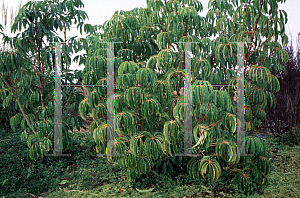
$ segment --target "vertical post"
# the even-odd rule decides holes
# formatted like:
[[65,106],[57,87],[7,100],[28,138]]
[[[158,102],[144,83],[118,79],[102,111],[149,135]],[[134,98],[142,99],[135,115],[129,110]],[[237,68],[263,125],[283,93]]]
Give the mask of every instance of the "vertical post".
[[[245,154],[245,147],[244,142],[245,134],[244,108],[244,53],[243,48],[244,50],[244,42],[238,42],[237,45],[237,50],[238,68],[237,73],[239,79],[237,83],[237,101],[238,105],[237,110],[237,117],[241,122],[241,126],[237,132],[237,146],[240,152],[241,153],[237,155],[246,156],[252,156],[252,154]],[[191,120],[192,114],[191,107],[192,95],[191,97],[192,92],[188,92],[191,90],[191,62],[190,58],[186,52],[185,63],[185,72],[186,74],[184,94],[185,98],[185,115],[184,128],[185,136],[184,134],[185,139],[184,144],[185,155],[194,156],[199,156],[195,155],[186,152],[188,148],[191,152],[192,142],[192,118]],[[190,51],[191,46],[190,43],[192,42],[185,42],[185,52]],[[177,156],[182,156],[182,154],[177,154]]]
[[244,141],[245,136],[245,132],[244,105],[244,99],[245,101],[244,92],[244,87],[245,89],[244,80],[244,43],[246,42],[236,42],[237,44],[237,66],[238,64],[237,73],[237,78],[238,76],[237,83],[237,119],[240,120],[240,127],[237,127],[237,148],[240,152],[235,155],[232,156],[252,156],[252,154],[246,154],[245,151],[245,139]]
[[252,156],[252,154],[248,155],[245,154],[245,140],[244,142],[245,134],[245,128],[244,109],[244,87],[245,89],[244,80],[244,43],[242,42],[238,42],[237,45],[237,65],[238,63],[237,74],[238,77],[237,82],[237,117],[239,121],[240,119],[241,125],[237,130],[237,148],[238,148],[240,152],[240,156]]
[[62,148],[63,150],[62,143],[62,112],[61,91],[61,74],[62,76],[61,69],[61,43],[57,42],[55,44],[55,91],[54,118],[54,153],[52,154],[46,154],[46,156],[71,156],[71,154],[62,154]]
[[179,43],[185,43],[185,74],[184,95],[184,144],[184,154],[176,154],[176,156],[198,156],[201,154],[192,154],[192,142],[193,138],[192,131],[192,95],[191,74],[191,58],[187,52],[192,50],[191,49],[191,43],[199,43],[197,42],[176,42]]
[[185,75],[184,94],[184,121],[184,132],[185,130],[184,137],[184,149],[185,155],[191,155],[192,153],[191,149],[192,147],[192,108],[191,110],[192,105],[191,101],[192,95],[191,97],[192,92],[191,81],[191,58],[189,54],[186,52],[191,51],[191,43],[186,41],[185,46]]
[[[115,134],[114,130],[115,126],[115,115],[114,102],[115,96],[114,91],[115,87],[114,80],[114,43],[123,43],[121,42],[99,42],[102,43],[107,43],[107,86],[107,143],[108,151],[110,151],[109,147],[110,148],[114,146],[114,140]],[[55,80],[56,78],[55,85],[55,95],[57,96],[55,99],[55,111],[54,116],[55,114],[54,120],[55,124],[54,137],[55,141],[54,142],[54,154],[48,154],[45,156],[70,156],[70,154],[62,154],[62,113],[61,90],[61,86],[70,86],[68,85],[61,85],[61,43],[56,43],[55,52]],[[112,155],[116,156],[114,149],[112,152],[108,152],[108,156],[112,156]],[[84,86],[100,86],[98,85],[81,85]],[[118,157],[122,155],[117,155]]]
[[[105,43],[107,43],[107,90],[107,139],[107,156],[123,156],[121,155],[115,155],[115,149],[114,145],[115,141],[114,142],[115,134],[115,130],[114,132],[115,126],[115,113],[114,102],[115,96],[114,92],[115,88],[114,67],[114,43],[123,43],[121,42],[105,42]],[[101,156],[106,156],[106,154],[97,154]],[[100,43],[104,43],[104,42],[100,42]]]
[[114,130],[115,126],[114,101],[114,95],[115,97],[114,91],[115,87],[114,82],[114,43],[112,42],[108,42],[107,45],[107,155],[110,156],[115,155],[114,142],[115,133]]

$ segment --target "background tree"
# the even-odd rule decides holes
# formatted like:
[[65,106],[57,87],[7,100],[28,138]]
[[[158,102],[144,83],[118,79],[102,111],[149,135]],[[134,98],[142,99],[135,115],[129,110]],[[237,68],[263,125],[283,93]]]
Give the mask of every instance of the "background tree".
[[[82,22],[87,18],[86,13],[77,9],[83,7],[82,1],[78,0],[65,0],[61,1],[53,0],[45,0],[43,1],[31,1],[25,4],[20,10],[12,26],[12,32],[20,31],[13,39],[7,36],[4,37],[5,42],[9,43],[14,52],[3,51],[1,54],[1,61],[0,74],[1,82],[5,87],[1,90],[5,93],[7,92],[9,96],[3,95],[3,106],[6,106],[9,100],[14,101],[19,107],[21,112],[13,116],[10,120],[11,128],[15,129],[20,123],[25,132],[21,134],[21,139],[26,140],[29,148],[30,158],[42,157],[51,147],[53,141],[54,121],[53,123],[54,96],[53,92],[54,88],[54,79],[53,68],[55,60],[53,50],[54,42],[63,42],[63,39],[56,35],[58,31],[69,29],[73,23],[78,24],[78,28],[83,27],[87,34],[92,29],[84,27],[87,25]],[[63,125],[62,129],[63,137],[63,147],[66,148],[70,146],[70,139],[67,132],[70,128],[71,131],[76,124],[77,129],[83,125],[83,120],[78,117],[70,117],[66,114],[66,110],[69,106],[78,111],[79,102],[84,96],[78,92],[74,92],[74,89],[69,87],[63,90],[62,95],[66,99],[63,104]],[[76,37],[73,37],[62,51],[64,62],[70,63],[70,55],[73,51],[77,52],[83,49],[82,42],[76,41]],[[27,115],[23,108],[30,108],[33,110]],[[69,74],[68,80],[71,82],[75,76]],[[67,80],[67,75],[63,74],[62,78]],[[70,20],[65,18],[69,14]],[[32,146],[32,140],[34,140],[34,144]],[[29,136],[26,135],[29,131]],[[75,22],[73,21],[76,16]]]
[[[277,71],[284,70],[284,65],[288,60],[288,55],[277,40],[280,36],[283,44],[288,42],[284,26],[288,20],[286,12],[278,9],[279,0],[211,0],[206,18],[199,16],[197,12],[202,10],[202,4],[196,0],[175,0],[171,1],[147,0],[147,8],[136,8],[128,12],[116,11],[110,20],[104,23],[98,36],[90,39],[89,55],[85,63],[83,82],[87,84],[106,84],[106,72],[107,46],[96,41],[106,42],[113,41],[123,43],[114,45],[116,90],[115,94],[116,126],[115,149],[122,157],[108,157],[110,161],[117,160],[129,179],[140,177],[156,165],[157,168],[161,167],[164,172],[173,170],[172,164],[185,166],[193,178],[199,178],[200,174],[211,183],[217,180],[221,175],[221,169],[236,172],[235,181],[245,194],[249,194],[253,186],[261,186],[267,184],[267,176],[270,171],[270,161],[266,159],[265,145],[260,139],[245,137],[246,154],[253,154],[252,157],[241,156],[229,157],[228,154],[236,154],[236,123],[240,122],[236,117],[235,101],[230,99],[235,92],[231,87],[216,91],[211,87],[193,87],[192,111],[193,115],[193,152],[202,155],[202,157],[189,157],[175,156],[174,154],[182,153],[184,136],[183,126],[184,114],[184,96],[172,95],[174,89],[178,92],[184,85],[184,62],[186,54],[184,45],[175,42],[201,42],[197,44],[192,44],[191,50],[195,57],[191,60],[192,76],[192,84],[197,85],[224,84],[236,84],[237,45],[230,42],[253,42],[244,44],[245,64],[246,130],[250,131],[260,126],[266,118],[265,107],[275,105],[276,98],[273,93],[280,90],[279,80],[269,72],[273,69]],[[106,87],[88,88],[90,95],[80,103],[79,110],[83,119],[89,113],[94,119],[90,126],[90,132],[95,139],[97,152],[104,153],[107,146],[106,137]],[[161,74],[155,74],[154,70],[157,66]],[[275,41],[269,41],[274,36]],[[179,51],[175,53],[175,46]],[[210,39],[211,35],[217,38]]]
[[283,46],[289,56],[289,60],[285,66],[287,72],[285,73],[280,71],[274,72],[272,69],[271,73],[278,78],[279,81],[282,88],[280,91],[275,94],[277,100],[277,104],[275,109],[268,108],[266,112],[267,112],[268,122],[265,126],[273,133],[275,137],[279,137],[279,144],[284,139],[283,137],[287,135],[288,139],[285,140],[287,144],[293,143],[297,143],[297,138],[299,137],[299,133],[297,134],[291,133],[292,129],[299,130],[300,116],[300,110],[299,112],[300,104],[300,50],[299,52],[300,46],[297,46],[296,57],[295,52],[291,42],[289,46]]
[[[14,22],[15,17],[22,6],[21,1],[18,7],[17,6],[15,12],[13,7],[12,6],[9,10],[7,4],[6,6],[4,1],[3,0],[2,9],[2,18],[3,30],[1,27],[1,32],[3,32],[6,36],[7,34],[11,36],[7,30],[12,27],[12,23]],[[3,127],[10,127],[10,118],[20,112],[19,108],[16,109],[15,105],[16,104],[11,101],[10,100],[5,108],[3,106],[3,100],[0,99],[0,122]],[[1,51],[9,51],[10,53],[14,52],[9,47],[9,45],[6,45],[2,43],[1,46]],[[8,95],[7,92],[3,97],[4,99]],[[23,111],[28,111],[28,108]],[[3,84],[1,88],[4,88]],[[2,33],[0,36],[2,37]]]

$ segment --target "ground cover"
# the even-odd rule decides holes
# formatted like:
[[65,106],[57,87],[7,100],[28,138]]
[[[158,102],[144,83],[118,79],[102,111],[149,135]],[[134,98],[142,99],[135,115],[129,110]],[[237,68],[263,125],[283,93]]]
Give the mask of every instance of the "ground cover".
[[[72,133],[74,139],[73,148],[65,153],[71,153],[71,157],[46,157],[35,162],[30,160],[26,152],[27,144],[20,142],[20,130],[14,133],[10,128],[2,129],[0,136],[0,157],[1,155],[0,168],[1,173],[0,182],[0,196],[11,197],[123,197],[245,197],[235,186],[230,184],[233,175],[227,174],[224,170],[224,177],[210,186],[205,180],[195,181],[190,178],[185,170],[178,167],[175,174],[164,175],[159,172],[152,172],[133,182],[125,181],[125,175],[116,164],[112,164],[105,159],[96,156],[94,139],[86,133]],[[267,150],[274,169],[269,178],[270,186],[263,190],[256,189],[249,197],[300,197],[300,175],[299,171],[300,165],[299,150],[299,146],[290,147],[282,144],[278,146],[273,137],[267,134],[263,134],[265,142],[267,143]]]

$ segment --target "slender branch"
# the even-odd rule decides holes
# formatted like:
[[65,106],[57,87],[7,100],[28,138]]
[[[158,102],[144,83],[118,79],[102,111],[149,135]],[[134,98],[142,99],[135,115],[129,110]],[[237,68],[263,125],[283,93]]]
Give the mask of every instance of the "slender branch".
[[[247,11],[246,7],[247,9],[246,5],[244,9],[245,10],[245,14],[247,18],[248,30],[249,31],[250,31],[250,27],[249,20],[247,13]],[[251,24],[251,21],[250,22]]]
[[[247,68],[251,68],[250,67],[258,62],[264,58],[266,58],[267,55],[261,58],[255,62],[246,67],[245,66],[245,71]],[[276,50],[274,49],[273,49],[272,53]],[[246,75],[250,70],[245,73]]]
[[159,49],[155,43],[151,40],[151,39],[150,37],[149,41],[152,46],[158,51],[159,51]]
[[[135,63],[136,63],[140,62],[136,60],[135,52],[133,48],[133,59]],[[140,61],[140,58],[139,59]]]
[[[267,55],[261,58],[255,62],[246,67],[245,69],[250,68],[250,67],[258,62],[264,58],[266,58]],[[250,71],[246,72],[246,75],[248,72]]]
[[31,44],[35,51],[36,51],[36,49],[32,41],[30,40],[29,40]]
[[261,13],[260,13],[257,18],[256,23],[254,27],[254,32],[257,28],[257,27],[260,17],[261,17]]
[[[53,95],[50,95],[46,101],[44,102],[47,103],[51,97],[53,97]],[[54,102],[56,100],[52,100],[49,102]]]
[[163,28],[161,19],[159,15],[159,12],[157,12],[157,13],[161,27],[161,30],[164,31]]
[[235,31],[236,34],[237,32],[237,30],[234,25],[231,19],[230,20],[230,21]]
[[164,4],[163,9],[166,14],[166,12],[165,7],[167,2],[165,1],[167,0],[164,0]]
[[261,46],[262,48],[262,44],[263,46],[265,42],[266,43],[274,34],[273,32],[272,35],[268,38],[256,49],[249,55],[249,57],[253,55],[256,51],[260,49]]
[[182,54],[179,52],[178,56],[175,58],[174,62],[176,62],[176,61]]
[[157,38],[154,32],[152,27],[145,26],[149,28],[150,28],[155,38],[156,41]]
[[7,86],[10,89],[14,96],[18,104],[21,111],[21,112],[25,118],[26,121],[28,125],[34,133],[35,134],[36,134],[36,130],[35,132],[34,128],[31,127],[31,123],[26,115],[22,106],[18,98],[14,89],[12,89],[14,88],[10,86],[1,73],[0,72],[0,77]]

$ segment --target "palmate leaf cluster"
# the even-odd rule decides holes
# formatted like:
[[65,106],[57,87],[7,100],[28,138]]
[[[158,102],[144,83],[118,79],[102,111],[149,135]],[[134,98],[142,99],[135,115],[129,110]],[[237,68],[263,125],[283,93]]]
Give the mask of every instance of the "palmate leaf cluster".
[[[203,8],[202,4],[196,0],[177,0],[173,1],[147,0],[147,8],[136,8],[130,11],[116,11],[110,19],[102,25],[99,33],[89,38],[89,48],[83,75],[83,83],[93,85],[106,85],[107,73],[107,50],[105,42],[122,42],[114,44],[115,92],[114,98],[107,98],[106,87],[87,87],[90,93],[88,97],[80,103],[79,110],[84,119],[88,113],[94,119],[89,129],[95,140],[98,153],[104,154],[107,147],[106,101],[115,100],[115,128],[116,136],[114,140],[115,151],[120,157],[107,156],[110,161],[117,160],[129,179],[134,179],[154,168],[153,164],[161,165],[164,172],[173,167],[166,158],[183,165],[183,157],[176,157],[176,154],[183,153],[184,127],[184,95],[173,95],[174,90],[178,92],[184,86],[185,66],[184,62],[187,55],[184,44],[179,42],[191,42],[191,52],[196,56],[191,58],[192,85],[206,85],[192,88],[192,102],[193,154],[198,153],[199,157],[188,159],[187,169],[192,177],[204,176],[211,184],[220,178],[222,169],[236,172],[236,181],[245,194],[250,194],[253,185],[266,185],[266,176],[270,171],[270,162],[265,157],[265,145],[261,139],[245,137],[246,154],[253,154],[253,157],[239,156],[239,151],[236,147],[236,134],[242,123],[236,116],[236,102],[233,98],[234,88],[228,87],[219,90],[210,85],[217,84],[237,84],[237,68],[237,42],[253,42],[244,44],[245,64],[244,70],[245,96],[245,111],[246,131],[253,131],[267,118],[264,110],[267,105],[273,106],[277,104],[273,93],[280,89],[278,79],[270,74],[270,70],[285,70],[282,64],[288,60],[288,56],[276,39],[281,36],[282,44],[288,43],[284,28],[287,18],[286,12],[278,9],[279,0],[210,0],[208,13],[204,18],[199,15]],[[269,41],[274,35],[275,41]],[[112,152],[109,146],[107,152]],[[209,37],[216,36],[215,40]],[[176,53],[174,45],[178,49]]]
[[[64,0],[60,1],[48,0],[42,1],[30,1],[23,6],[18,13],[12,26],[12,33],[17,33],[13,38],[3,35],[5,44],[10,45],[11,51],[1,51],[0,72],[1,82],[1,97],[3,101],[3,106],[6,107],[10,101],[14,103],[17,113],[10,118],[10,125],[13,130],[20,127],[23,131],[20,139],[26,142],[29,148],[29,154],[31,159],[42,157],[51,150],[53,150],[54,130],[54,82],[55,57],[54,50],[55,42],[61,42],[65,41],[56,34],[63,29],[65,33],[69,30],[72,24],[76,24],[78,28],[84,29],[85,33],[90,33],[94,31],[95,27],[83,23],[87,18],[87,14],[78,8],[83,8],[83,4],[81,0]],[[66,110],[71,107],[76,111],[78,111],[79,102],[85,97],[80,93],[75,91],[74,88],[68,87],[62,90],[63,105],[62,112],[62,138],[63,148],[66,149],[71,145],[71,140],[68,134],[68,130],[73,130],[74,125],[78,128],[83,126],[83,119],[74,115],[70,116],[66,114]],[[68,44],[62,46],[63,71],[71,61],[70,54],[79,51],[88,46],[86,42],[76,40],[76,36],[68,39]],[[62,78],[63,84],[67,80],[72,81],[75,76],[68,73],[68,77],[64,72]],[[80,73],[76,73],[75,78],[79,80],[81,79]]]

